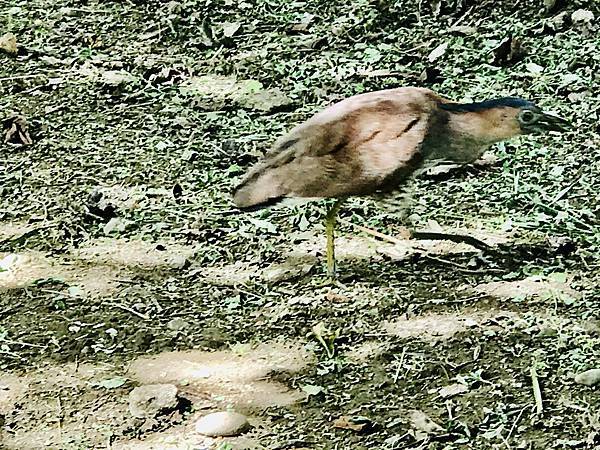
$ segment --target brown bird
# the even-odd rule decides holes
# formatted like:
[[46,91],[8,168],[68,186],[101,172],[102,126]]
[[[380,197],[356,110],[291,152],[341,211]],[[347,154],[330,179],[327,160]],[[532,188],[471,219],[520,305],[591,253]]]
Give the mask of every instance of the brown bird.
[[531,102],[518,98],[503,98],[474,103],[455,103],[426,88],[405,87],[356,95],[326,108],[295,128],[277,141],[261,162],[249,170],[235,191],[233,199],[236,206],[244,210],[254,210],[274,205],[287,198],[303,198],[310,199],[333,198],[339,199],[326,215],[327,249],[327,269],[332,277],[335,273],[334,238],[335,218],[342,201],[349,196],[360,196],[395,190],[421,169],[442,163],[466,164],[475,161],[491,144],[523,134],[565,130],[569,123],[564,119],[545,113]]

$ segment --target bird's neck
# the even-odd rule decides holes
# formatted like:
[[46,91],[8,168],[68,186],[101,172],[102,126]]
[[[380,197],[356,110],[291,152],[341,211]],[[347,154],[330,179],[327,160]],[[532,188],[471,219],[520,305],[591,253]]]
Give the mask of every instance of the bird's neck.
[[510,138],[519,134],[520,130],[511,125],[514,121],[509,120],[507,112],[499,108],[476,111],[442,111],[431,118],[429,131],[423,143],[424,159],[428,164],[438,164],[442,162],[447,162],[463,164],[472,162],[478,159],[491,144]]
[[475,145],[485,146],[511,138],[520,134],[520,128],[516,125],[514,120],[510,120],[507,113],[504,108],[490,108],[492,109],[474,112],[453,112],[449,114],[448,126],[450,134],[459,142],[463,141]]

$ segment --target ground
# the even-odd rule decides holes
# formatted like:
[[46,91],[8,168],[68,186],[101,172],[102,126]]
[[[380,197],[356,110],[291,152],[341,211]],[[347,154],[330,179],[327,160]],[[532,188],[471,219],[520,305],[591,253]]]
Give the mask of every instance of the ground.
[[[3,125],[0,147],[0,447],[12,449],[150,448],[389,449],[588,449],[600,447],[600,401],[596,388],[575,383],[574,375],[600,366],[599,274],[600,110],[599,2],[593,0],[512,2],[430,1],[279,1],[185,0],[168,2],[16,0],[0,4],[0,119]],[[426,86],[453,100],[477,100],[506,95],[527,97],[574,123],[571,133],[524,137],[492,148],[486,164],[420,177],[410,189],[409,200],[352,199],[340,213],[338,282],[332,284],[324,271],[323,203],[245,214],[234,210],[229,198],[236,181],[279,135],[324,106],[353,93],[406,85]],[[184,401],[178,410],[148,420],[132,418],[127,408],[128,394],[136,385],[174,383]],[[206,413],[229,408],[245,413],[255,428],[241,437],[207,439],[194,432],[194,422]],[[430,230],[472,235],[492,245],[487,251],[447,241],[407,240],[407,230]],[[369,229],[396,238],[396,243],[376,238]]]

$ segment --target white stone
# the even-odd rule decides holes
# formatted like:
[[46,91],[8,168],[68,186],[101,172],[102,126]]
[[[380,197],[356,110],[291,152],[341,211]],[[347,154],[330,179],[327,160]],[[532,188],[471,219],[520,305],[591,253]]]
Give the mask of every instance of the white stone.
[[600,381],[600,369],[591,369],[578,374],[575,377],[575,382],[582,385],[591,386],[598,384]]
[[246,431],[251,427],[245,415],[234,412],[218,412],[209,414],[199,419],[196,423],[196,431],[201,434],[211,437],[234,436],[242,433]]

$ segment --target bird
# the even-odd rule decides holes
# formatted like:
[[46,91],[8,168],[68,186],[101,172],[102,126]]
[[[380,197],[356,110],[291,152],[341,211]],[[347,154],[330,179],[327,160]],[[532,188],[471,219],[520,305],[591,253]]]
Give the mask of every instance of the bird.
[[450,100],[427,88],[413,87],[399,87],[354,95],[325,108],[278,139],[262,159],[247,171],[233,192],[233,202],[240,211],[253,211],[274,206],[288,199],[335,199],[325,218],[327,242],[327,273],[334,278],[336,273],[335,248],[334,244],[336,216],[342,204],[347,197],[385,194],[399,189],[423,170],[438,164],[466,164],[476,161],[492,144],[524,134],[540,134],[552,131],[561,132],[569,129],[569,122],[561,117],[545,112],[531,101],[517,97],[505,97],[477,102],[459,102]]

